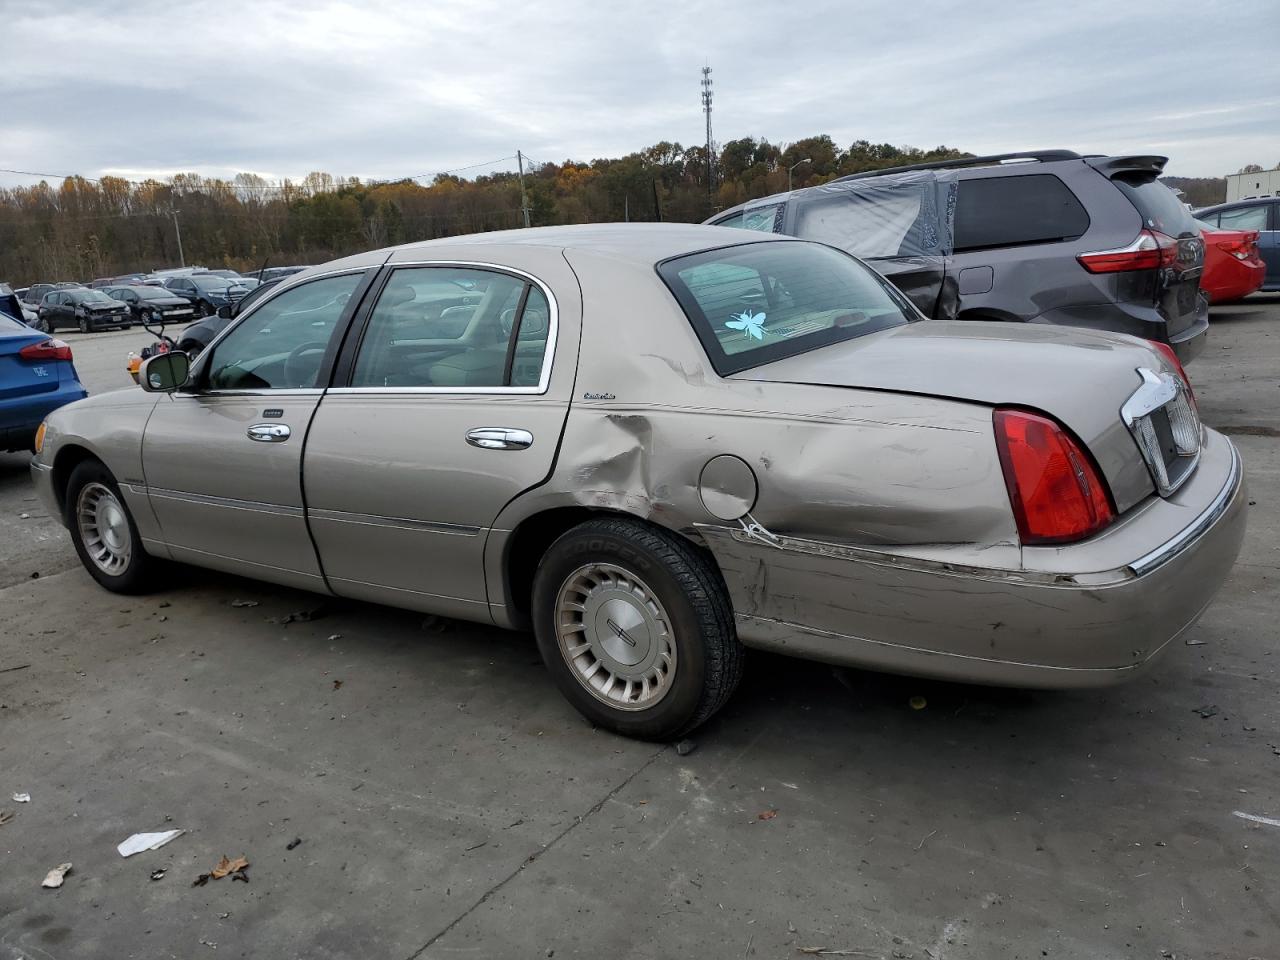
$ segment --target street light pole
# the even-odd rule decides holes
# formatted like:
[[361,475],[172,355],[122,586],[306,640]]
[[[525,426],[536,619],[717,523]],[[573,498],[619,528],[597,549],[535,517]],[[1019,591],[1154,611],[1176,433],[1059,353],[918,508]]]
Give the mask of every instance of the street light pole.
[[792,191],[792,173],[795,168],[796,167],[802,164],[812,162],[811,158],[805,158],[791,165],[788,169],[788,192]]

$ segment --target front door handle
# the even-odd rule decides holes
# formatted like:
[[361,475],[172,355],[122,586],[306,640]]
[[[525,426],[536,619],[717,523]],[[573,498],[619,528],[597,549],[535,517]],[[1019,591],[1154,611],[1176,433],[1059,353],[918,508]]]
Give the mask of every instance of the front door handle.
[[522,429],[485,427],[469,430],[466,435],[466,439],[469,444],[485,449],[520,450],[530,447],[533,442],[533,435],[528,431]]
[[252,440],[262,442],[283,442],[290,437],[291,431],[288,425],[280,423],[259,423],[248,427],[247,436]]

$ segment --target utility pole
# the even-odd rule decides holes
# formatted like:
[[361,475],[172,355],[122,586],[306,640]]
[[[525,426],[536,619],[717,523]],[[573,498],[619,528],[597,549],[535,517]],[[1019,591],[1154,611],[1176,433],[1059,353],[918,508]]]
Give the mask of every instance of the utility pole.
[[180,227],[178,217],[178,211],[174,208],[171,212],[174,225],[181,267],[185,267],[185,260],[183,252]]
[[713,93],[712,88],[713,82],[710,76],[712,68],[708,65],[702,68],[701,97],[705,117],[706,133],[707,185],[709,207],[713,208],[713,193],[714,189],[713,178],[713,157],[712,122],[711,118]]
[[527,195],[525,189],[522,152],[518,150],[517,155],[518,161],[522,208],[524,227],[530,227],[530,212],[527,200]]

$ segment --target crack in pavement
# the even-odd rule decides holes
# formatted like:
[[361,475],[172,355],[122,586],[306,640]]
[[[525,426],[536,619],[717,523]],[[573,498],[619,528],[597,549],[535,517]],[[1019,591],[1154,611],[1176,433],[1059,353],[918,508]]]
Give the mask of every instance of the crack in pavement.
[[538,850],[528,856],[510,873],[487,890],[469,907],[456,917],[405,960],[417,960],[431,947],[480,907],[489,901],[493,896],[554,847],[563,839],[593,816],[665,752],[671,747],[663,745],[583,814],[577,817],[563,830]]

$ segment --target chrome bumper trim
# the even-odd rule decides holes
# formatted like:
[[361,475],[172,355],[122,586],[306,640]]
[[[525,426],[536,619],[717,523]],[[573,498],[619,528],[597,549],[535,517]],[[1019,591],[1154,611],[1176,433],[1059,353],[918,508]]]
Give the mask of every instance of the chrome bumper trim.
[[1231,450],[1232,460],[1230,473],[1226,483],[1215,499],[1195,521],[1170,540],[1155,550],[1129,564],[1135,576],[1143,576],[1175,558],[1216,523],[1225,512],[1240,489],[1243,472],[1241,459],[1233,444],[1225,440]]

